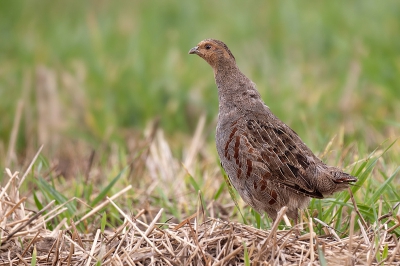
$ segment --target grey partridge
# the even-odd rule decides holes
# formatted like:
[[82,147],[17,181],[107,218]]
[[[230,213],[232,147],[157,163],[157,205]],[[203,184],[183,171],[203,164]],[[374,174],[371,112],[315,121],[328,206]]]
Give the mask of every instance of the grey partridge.
[[216,145],[222,166],[226,172],[231,183],[246,203],[260,213],[265,212],[275,221],[278,212],[283,206],[287,206],[287,216],[297,221],[299,209],[306,208],[311,197],[320,199],[346,188],[358,179],[334,167],[326,165],[317,157],[313,153],[293,130],[275,116],[261,98],[254,83],[241,72],[236,64],[235,58],[227,46],[221,41],[213,39],[205,39],[189,51],[189,54],[195,54],[201,57],[213,68],[215,81],[218,88],[219,106],[218,120],[216,130]]

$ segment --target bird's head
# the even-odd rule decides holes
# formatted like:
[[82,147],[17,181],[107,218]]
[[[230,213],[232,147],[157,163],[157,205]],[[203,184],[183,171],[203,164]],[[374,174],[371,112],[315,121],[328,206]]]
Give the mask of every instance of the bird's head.
[[196,54],[202,58],[214,68],[214,70],[222,63],[224,64],[231,63],[235,64],[235,59],[231,52],[225,43],[221,41],[213,39],[206,39],[201,41],[198,45],[189,50],[189,54]]

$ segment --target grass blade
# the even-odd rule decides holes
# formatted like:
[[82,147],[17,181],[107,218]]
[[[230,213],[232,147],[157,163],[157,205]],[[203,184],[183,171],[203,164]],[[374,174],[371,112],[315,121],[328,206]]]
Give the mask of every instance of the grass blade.
[[[68,201],[68,199],[47,182],[43,178],[39,178],[38,183],[39,188],[41,189],[43,193],[47,194],[52,200],[54,199],[58,204],[62,204]],[[75,205],[70,202],[66,204],[66,206],[70,214],[73,215],[76,213],[76,209]]]
[[99,194],[90,204],[92,207],[95,206],[106,197],[107,194],[115,184],[120,178],[124,172],[125,172],[128,167],[126,167],[108,184]]
[[237,194],[235,189],[231,183],[228,176],[227,175],[225,171],[221,165],[221,171],[223,175],[225,182],[227,185],[229,193],[231,197],[234,202],[234,203],[240,214],[245,224],[247,224],[247,222],[239,207],[237,200]]
[[371,197],[369,197],[366,203],[368,205],[369,205],[377,201],[382,194],[384,190],[385,190],[390,187],[390,184],[392,181],[397,175],[400,169],[400,167],[398,167],[392,175],[377,189]]

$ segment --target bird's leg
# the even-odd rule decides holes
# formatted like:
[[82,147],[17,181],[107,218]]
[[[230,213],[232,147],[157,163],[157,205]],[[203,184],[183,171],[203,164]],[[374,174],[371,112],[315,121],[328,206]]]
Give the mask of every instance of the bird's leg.
[[293,225],[294,229],[294,233],[296,237],[299,237],[301,234],[299,226],[299,216],[297,212],[295,216],[293,219],[293,223],[294,223]]

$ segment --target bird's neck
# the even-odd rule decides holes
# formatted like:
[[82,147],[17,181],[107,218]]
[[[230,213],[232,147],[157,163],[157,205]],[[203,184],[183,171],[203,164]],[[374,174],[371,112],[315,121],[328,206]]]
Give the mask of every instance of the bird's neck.
[[265,105],[254,83],[243,74],[239,69],[236,64],[225,64],[218,68],[214,68],[215,81],[218,88],[219,104],[219,114],[235,112],[236,113],[258,112],[264,109]]
[[225,106],[235,105],[240,98],[241,100],[241,96],[244,90],[248,89],[246,85],[251,82],[239,69],[236,64],[224,64],[224,65],[214,68],[214,75],[216,84],[218,88],[219,103],[220,107]]

